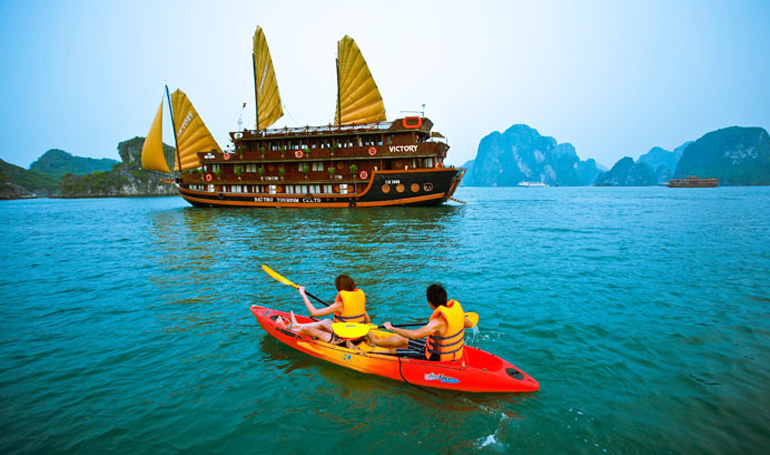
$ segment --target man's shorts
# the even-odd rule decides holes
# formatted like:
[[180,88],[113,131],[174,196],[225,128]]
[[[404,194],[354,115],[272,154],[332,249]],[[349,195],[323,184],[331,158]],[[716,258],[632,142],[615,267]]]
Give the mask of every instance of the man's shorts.
[[401,357],[416,359],[436,361],[440,361],[440,355],[437,353],[433,353],[429,359],[426,358],[426,338],[415,340],[408,340],[408,348],[400,348],[396,350],[397,355]]

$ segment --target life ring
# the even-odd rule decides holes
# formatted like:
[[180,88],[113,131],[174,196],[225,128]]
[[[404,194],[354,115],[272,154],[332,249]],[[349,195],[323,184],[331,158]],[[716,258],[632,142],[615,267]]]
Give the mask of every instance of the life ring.
[[423,122],[421,117],[417,116],[408,116],[403,119],[402,123],[404,128],[409,129],[416,129],[421,127]]
[[298,150],[296,151],[295,152],[295,157],[299,159],[303,158],[304,154],[302,150]]
[[208,180],[209,182],[213,180],[213,176],[210,174],[206,174],[205,178],[207,182]]
[[372,156],[376,155],[377,151],[378,150],[374,147],[370,147],[368,150],[369,155]]
[[230,154],[228,153],[224,153],[223,156],[224,160],[229,160],[230,158]]
[[218,196],[218,197],[220,200],[224,200],[225,197],[223,193],[219,193]]
[[367,171],[363,170],[359,173],[359,175],[360,179],[365,180],[368,178],[368,174]]

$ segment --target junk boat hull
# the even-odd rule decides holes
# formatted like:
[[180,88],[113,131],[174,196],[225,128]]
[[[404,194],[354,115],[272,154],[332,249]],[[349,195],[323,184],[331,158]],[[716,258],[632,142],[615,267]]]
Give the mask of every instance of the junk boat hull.
[[[419,386],[468,392],[512,393],[517,392],[533,392],[539,389],[538,382],[512,364],[487,352],[467,346],[465,346],[463,359],[450,362],[441,362],[402,358],[361,342],[358,350],[330,344],[293,332],[275,321],[278,316],[289,318],[289,313],[253,305],[251,309],[261,327],[270,335],[279,341],[303,353],[337,365],[367,374],[372,374]],[[298,322],[303,323],[312,321],[309,317],[297,316]],[[387,332],[375,330],[375,336],[386,336]]]
[[[235,193],[222,190],[224,185],[206,185],[205,189],[190,189],[197,186],[178,182],[173,183],[180,195],[193,206],[202,207],[262,207],[331,208],[399,206],[430,206],[442,204],[450,198],[459,184],[465,171],[462,167],[438,169],[405,171],[375,171],[369,180],[350,185],[360,188],[359,192],[348,194],[339,194]],[[285,188],[286,184],[277,186]]]

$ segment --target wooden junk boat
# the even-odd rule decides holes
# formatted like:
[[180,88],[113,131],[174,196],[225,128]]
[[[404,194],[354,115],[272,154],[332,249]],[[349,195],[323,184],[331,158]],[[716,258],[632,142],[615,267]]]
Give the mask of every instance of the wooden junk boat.
[[669,182],[662,184],[671,188],[713,188],[719,186],[719,178],[699,178],[696,176],[688,176],[685,178],[672,178]]
[[[423,116],[407,116],[387,122],[382,97],[356,43],[348,35],[338,42],[337,76],[338,86],[335,125],[268,128],[284,115],[271,57],[262,29],[258,26],[254,36],[253,61],[257,112],[255,128],[230,133],[232,144],[222,151],[185,94],[179,90],[171,94],[166,90],[176,144],[173,184],[183,198],[195,206],[210,207],[328,207],[426,206],[441,204],[451,197],[463,177],[465,169],[443,166],[449,147],[441,134],[432,131],[433,122]],[[171,174],[162,140],[162,102],[142,150],[142,168]]]

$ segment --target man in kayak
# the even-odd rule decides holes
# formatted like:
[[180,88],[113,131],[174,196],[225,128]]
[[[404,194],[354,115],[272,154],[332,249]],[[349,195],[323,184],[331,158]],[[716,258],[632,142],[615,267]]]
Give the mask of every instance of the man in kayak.
[[437,361],[449,361],[461,359],[463,355],[464,337],[464,329],[473,327],[473,323],[465,317],[461,305],[455,300],[447,300],[446,290],[439,284],[430,285],[426,292],[428,303],[433,312],[428,323],[423,327],[413,330],[393,327],[390,321],[384,323],[383,327],[397,335],[388,338],[378,339],[369,332],[368,337],[369,343],[377,346],[392,348],[391,351],[401,356],[418,359],[425,359]]
[[[334,314],[334,322],[359,323],[369,323],[371,320],[365,308],[365,295],[363,291],[357,288],[353,279],[347,275],[342,274],[335,279],[335,283],[338,293],[334,303],[322,309],[318,309],[311,303],[306,294],[303,285],[297,288],[311,317],[319,317]],[[337,337],[332,328],[332,320],[325,319],[310,323],[300,324],[293,318],[288,328],[302,334],[312,336],[327,342],[334,343],[345,340]]]

